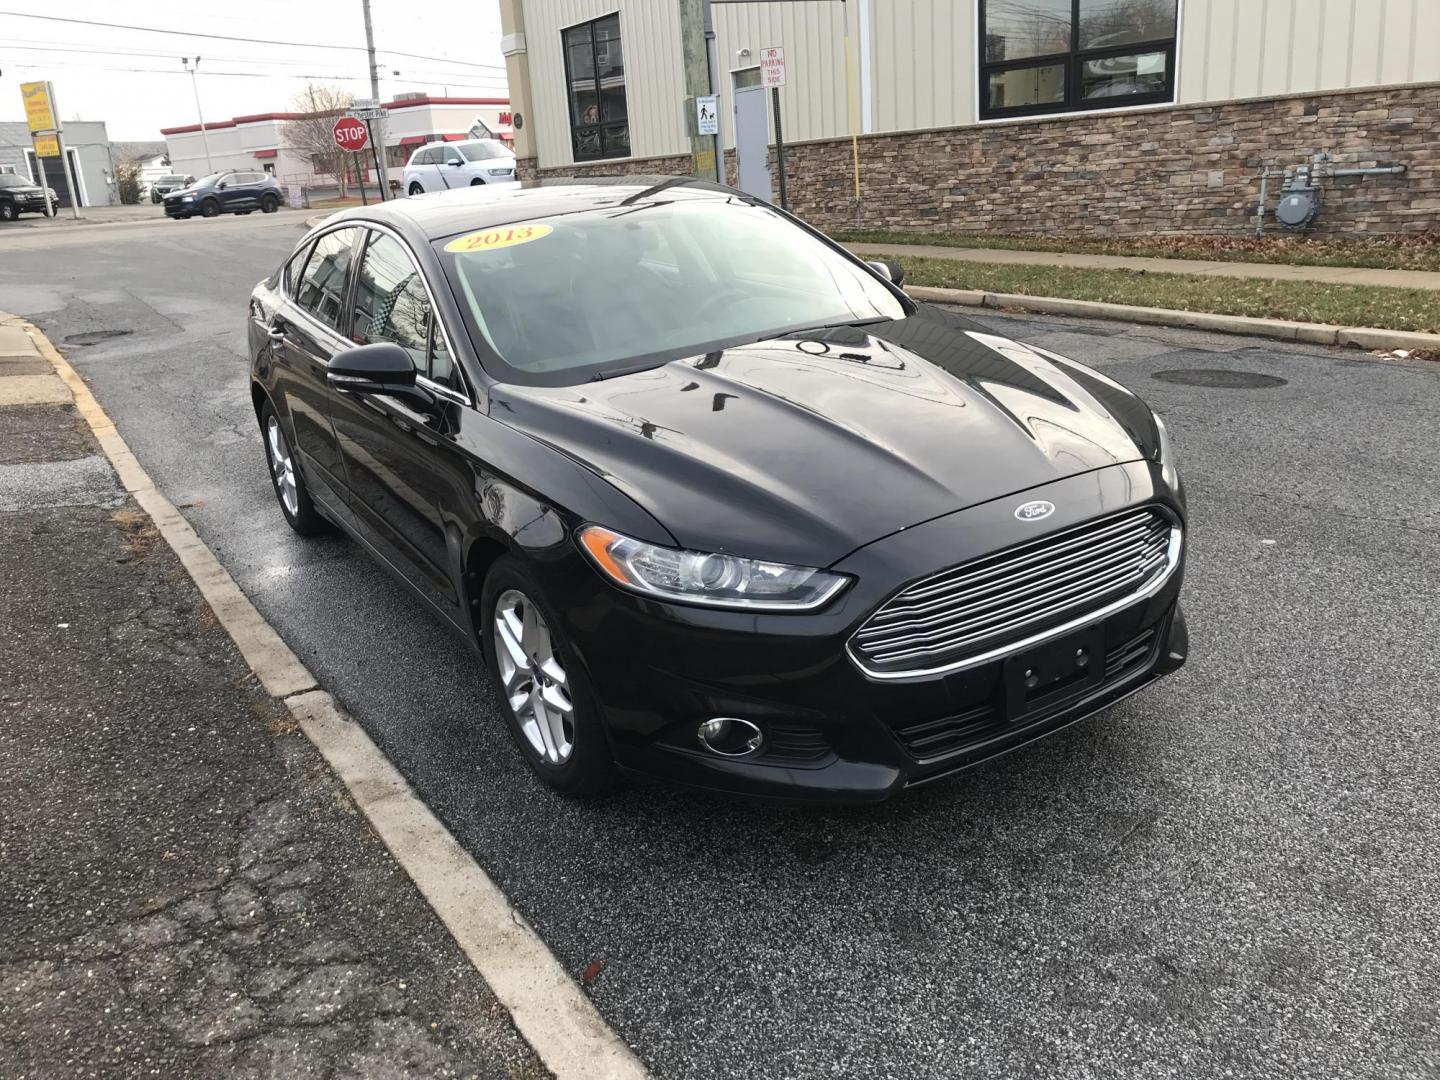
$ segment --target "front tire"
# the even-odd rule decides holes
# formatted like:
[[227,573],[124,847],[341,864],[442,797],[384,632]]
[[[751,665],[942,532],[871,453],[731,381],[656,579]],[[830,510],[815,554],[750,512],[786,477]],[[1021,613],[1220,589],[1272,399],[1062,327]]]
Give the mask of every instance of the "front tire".
[[219,215],[220,211],[220,206],[217,200],[212,199],[208,199],[202,203],[201,212],[203,217],[208,218],[212,218]]
[[272,214],[276,212],[278,208],[278,198],[272,195],[266,195],[262,201],[261,208],[263,213]]
[[424,193],[423,187],[417,182],[412,182],[409,187],[408,194],[412,197],[420,195]]
[[479,178],[474,178],[471,182],[470,186],[484,186],[485,182],[484,180]]
[[510,731],[531,769],[548,786],[566,796],[595,795],[614,786],[618,778],[597,703],[577,655],[563,634],[562,625],[530,571],[517,557],[506,555],[495,562],[487,575],[482,594],[484,652]]
[[320,514],[310,499],[298,461],[272,404],[267,400],[261,408],[260,422],[273,489],[287,522],[296,533],[306,537],[324,534],[332,529],[329,522]]
[[0,203],[0,221],[14,221],[18,216],[18,212],[11,202]]

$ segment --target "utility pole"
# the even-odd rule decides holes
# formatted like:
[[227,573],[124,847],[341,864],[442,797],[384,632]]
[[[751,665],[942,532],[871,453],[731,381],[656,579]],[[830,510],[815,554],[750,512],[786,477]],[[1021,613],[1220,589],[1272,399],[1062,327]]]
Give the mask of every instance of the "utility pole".
[[[389,198],[388,149],[386,142],[387,122],[382,110],[381,115],[373,121],[379,163],[378,168],[379,172],[378,181],[382,201]],[[362,5],[370,74],[371,95],[375,102],[375,108],[380,109],[379,71],[376,59],[372,24],[370,0],[362,0]]]
[[[682,52],[686,84],[685,108],[687,129],[691,134],[693,171],[696,176],[714,177],[717,182],[723,183],[723,158],[720,135],[699,135],[695,101],[697,97],[718,94],[714,76],[715,63],[713,53],[716,47],[709,0],[678,0],[680,11]],[[717,107],[717,117],[722,110]]]
[[182,66],[192,77],[192,86],[207,164],[207,173],[213,174],[215,170],[212,162],[207,133],[205,129],[198,90],[197,74],[201,60],[201,56],[195,56],[194,61],[194,68],[190,68],[190,61],[188,57],[182,57]]

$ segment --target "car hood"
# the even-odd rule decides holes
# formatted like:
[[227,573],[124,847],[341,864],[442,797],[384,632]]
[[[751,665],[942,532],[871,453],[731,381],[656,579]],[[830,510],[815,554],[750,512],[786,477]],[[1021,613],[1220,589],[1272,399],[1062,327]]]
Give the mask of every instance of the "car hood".
[[0,190],[16,195],[23,195],[27,196],[34,195],[43,194],[45,189],[36,184],[26,184],[6,187]]
[[969,319],[923,305],[915,316],[879,324],[802,332],[572,387],[497,386],[492,393],[492,415],[584,463],[650,511],[686,547],[815,566],[829,565],[862,545],[923,521],[1077,474],[1154,455],[1156,435],[1150,410],[1121,386],[1077,364],[986,333]]

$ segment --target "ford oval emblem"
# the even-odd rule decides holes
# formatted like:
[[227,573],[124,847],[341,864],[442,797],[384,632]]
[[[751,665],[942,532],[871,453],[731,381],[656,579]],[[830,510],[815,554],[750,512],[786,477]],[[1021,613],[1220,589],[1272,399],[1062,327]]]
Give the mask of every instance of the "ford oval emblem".
[[1036,521],[1049,517],[1056,509],[1053,503],[1041,500],[1024,503],[1015,510],[1014,515],[1019,521]]

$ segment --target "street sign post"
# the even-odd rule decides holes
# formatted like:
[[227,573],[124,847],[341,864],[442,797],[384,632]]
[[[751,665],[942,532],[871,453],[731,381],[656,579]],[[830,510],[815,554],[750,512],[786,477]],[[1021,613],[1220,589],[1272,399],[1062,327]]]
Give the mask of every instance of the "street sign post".
[[696,106],[697,134],[703,136],[713,136],[718,135],[718,100],[716,95],[699,96],[695,100]]
[[786,67],[783,47],[767,47],[760,50],[760,61],[762,84],[771,93],[772,103],[780,204],[782,209],[788,210],[788,197],[781,107],[780,90],[786,83]]
[[60,122],[53,86],[49,81],[36,81],[21,84],[22,99],[26,113],[27,124],[35,149],[41,185],[46,191],[47,212],[52,216],[57,211],[50,203],[43,162],[45,157],[59,158],[59,167],[64,177],[73,217],[80,220],[75,184],[67,164],[63,138],[63,126]]
[[784,51],[783,47],[767,47],[760,50],[760,64],[762,80],[762,86],[773,89],[786,86],[786,68]]
[[370,143],[368,123],[354,116],[343,116],[336,119],[332,128],[332,137],[337,148],[352,154],[352,160],[357,173],[363,204],[368,205],[368,198],[365,190],[364,179],[365,168],[362,164],[360,154]]

